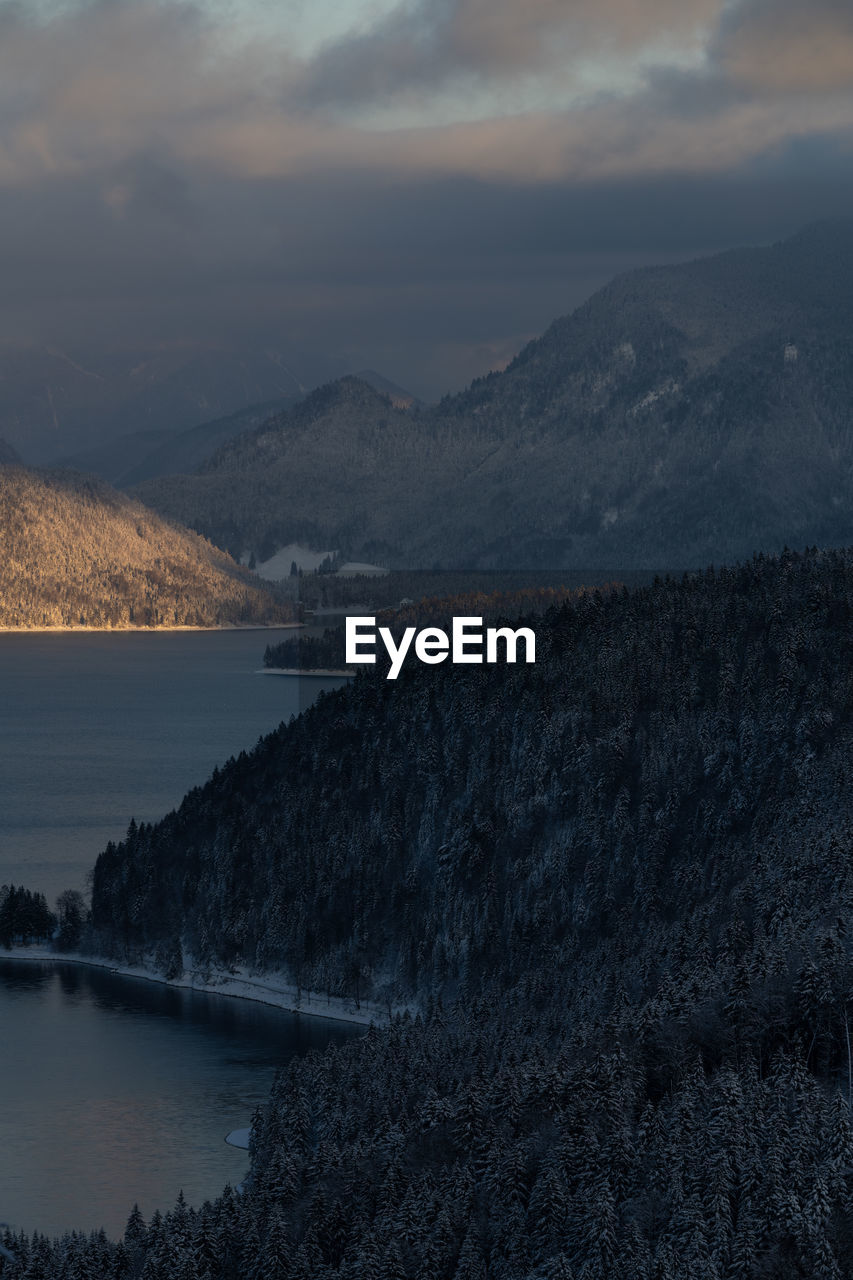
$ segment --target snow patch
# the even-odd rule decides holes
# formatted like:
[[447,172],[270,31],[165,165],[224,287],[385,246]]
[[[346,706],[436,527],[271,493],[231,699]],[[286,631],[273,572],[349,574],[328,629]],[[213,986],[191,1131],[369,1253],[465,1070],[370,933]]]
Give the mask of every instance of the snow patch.
[[249,1150],[250,1127],[234,1129],[226,1135],[225,1140],[226,1144],[239,1149]]
[[673,379],[668,379],[658,387],[651,390],[639,401],[629,409],[628,413],[632,416],[648,408],[662,398],[663,396],[676,393],[679,389],[679,383]]
[[[323,550],[317,551],[297,543],[292,543],[283,547],[265,561],[257,564],[255,570],[259,577],[271,581],[281,581],[289,577],[293,562],[304,573],[314,573],[327,558],[333,558],[339,553],[335,550]],[[386,567],[365,562],[350,562],[339,565],[337,576],[349,577],[357,575],[378,576],[387,575],[389,571]],[[241,558],[244,564],[248,563],[249,555],[246,551]]]
[[305,573],[314,572],[326,558],[335,555],[335,551],[316,551],[293,542],[282,548],[267,560],[256,565],[256,573],[265,580],[279,581],[289,576],[293,562]]

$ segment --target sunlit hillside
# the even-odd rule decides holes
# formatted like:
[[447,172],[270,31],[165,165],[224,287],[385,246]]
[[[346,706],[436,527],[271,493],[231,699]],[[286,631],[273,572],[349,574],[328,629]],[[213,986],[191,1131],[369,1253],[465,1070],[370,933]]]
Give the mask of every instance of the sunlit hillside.
[[10,628],[211,626],[291,621],[293,610],[226,555],[199,536],[170,523],[99,481],[72,473],[31,471],[17,466],[0,466],[0,537],[4,551],[0,565],[0,626]]

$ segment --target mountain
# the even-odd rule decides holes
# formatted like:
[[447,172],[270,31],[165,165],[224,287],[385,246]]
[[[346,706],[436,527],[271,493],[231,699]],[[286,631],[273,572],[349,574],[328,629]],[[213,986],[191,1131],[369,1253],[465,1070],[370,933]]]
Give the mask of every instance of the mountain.
[[[302,353],[288,344],[272,341],[261,348],[185,343],[146,349],[81,351],[51,347],[5,345],[0,348],[0,381],[4,390],[0,407],[0,434],[10,441],[27,462],[52,462],[111,444],[116,437],[159,431],[178,432],[233,413],[253,404],[293,401],[340,370],[335,361]],[[134,457],[134,444],[129,445],[129,459]]]
[[238,552],[254,550],[260,560],[290,540],[339,547],[344,555],[406,567],[692,567],[795,544],[843,544],[853,537],[853,448],[849,412],[853,389],[853,222],[817,225],[771,248],[739,250],[677,266],[657,267],[622,275],[520,352],[512,364],[431,408],[398,409],[373,388],[349,378],[331,385],[215,454],[198,477],[167,477],[139,489],[145,501]]
[[66,472],[38,472],[7,464],[0,467],[0,536],[4,552],[0,569],[0,627],[19,628],[96,626],[101,627],[260,624],[293,620],[293,610],[232,560],[197,535],[170,524],[138,503],[90,477]]
[[12,464],[19,463],[20,459],[15,450],[4,440],[0,439],[0,465],[5,464]]
[[[406,1011],[357,1042],[289,1063],[253,1124],[245,1194],[144,1224],[132,1216],[122,1249],[132,1251],[129,1274],[184,1275],[209,1256],[216,1276],[392,1276],[407,1280],[771,1278],[850,1275],[853,1270],[850,995],[853,985],[853,800],[853,550],[784,555],[628,591],[590,592],[530,621],[538,637],[534,666],[406,667],[395,683],[374,668],[230,762],[158,825],[136,827],[99,857],[94,875],[90,945],[128,962],[154,957],[176,975],[186,964],[282,971],[303,988]],[[115,1247],[75,1245],[55,1243],[54,1268],[77,1246],[89,1277],[116,1274]]]
[[127,473],[145,465],[148,458],[164,445],[167,449],[173,439],[178,439],[185,433],[151,429],[114,437],[92,447],[58,458],[55,464],[57,468],[87,473],[101,478],[111,485],[120,487],[122,478]]
[[177,472],[191,473],[201,466],[216,450],[233,437],[261,424],[276,412],[299,400],[298,394],[246,407],[233,414],[180,431],[156,430],[135,432],[111,439],[96,447],[59,460],[57,466],[97,474],[116,487],[125,488],[159,476]]
[[430,501],[437,480],[456,457],[460,474],[472,466],[478,452],[465,437],[454,442],[448,431],[427,431],[419,425],[417,412],[395,408],[387,396],[351,375],[315,391],[294,408],[225,445],[193,477],[167,476],[138,486],[134,491],[143,501],[166,514],[182,511],[182,520],[238,557],[246,550],[254,551],[257,562],[268,560],[278,548],[293,541],[315,547],[357,548],[367,560],[387,548],[388,540],[417,505]]
[[414,395],[375,371],[370,369],[357,371],[352,375],[389,398],[395,408],[410,408],[420,403]]

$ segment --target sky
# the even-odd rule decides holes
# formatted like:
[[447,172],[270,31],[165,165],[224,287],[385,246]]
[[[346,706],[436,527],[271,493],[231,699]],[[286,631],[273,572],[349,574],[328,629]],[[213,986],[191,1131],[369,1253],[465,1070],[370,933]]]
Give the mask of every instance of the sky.
[[451,0],[29,0],[0,4],[0,341],[61,344],[74,352],[173,344],[261,344],[282,338],[335,358],[342,368],[372,367],[430,400],[505,362],[523,343],[621,269],[782,238],[813,219],[853,211],[853,7],[848,0]]

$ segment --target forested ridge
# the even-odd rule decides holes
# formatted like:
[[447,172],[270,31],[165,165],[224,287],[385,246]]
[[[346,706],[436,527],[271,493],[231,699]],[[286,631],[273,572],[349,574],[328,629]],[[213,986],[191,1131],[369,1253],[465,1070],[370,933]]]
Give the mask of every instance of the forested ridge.
[[68,627],[201,626],[287,622],[296,618],[296,608],[200,536],[172,524],[98,480],[77,473],[36,471],[13,465],[0,465],[0,628]]
[[227,964],[237,960],[287,971],[307,987],[417,1007],[357,1042],[289,1064],[253,1123],[251,1176],[242,1194],[130,1224],[123,1243],[72,1235],[56,1242],[6,1237],[18,1259],[2,1275],[418,1280],[712,1280],[848,1276],[853,1270],[850,1011],[853,806],[848,788],[853,752],[853,551],[811,552],[568,601],[537,620],[536,666],[405,668],[396,683],[366,672],[226,766],[159,825],[136,827],[97,861],[89,942],[122,959],[159,953],[165,963]]
[[352,376],[321,388],[296,407],[227,443],[197,475],[161,477],[139,488],[143,500],[239,555],[252,551],[259,563],[292,541],[395,567],[695,568],[796,544],[843,545],[853,540],[853,444],[848,417],[853,389],[853,220],[813,225],[780,244],[622,274],[523,348],[511,363],[434,406],[405,410]]

